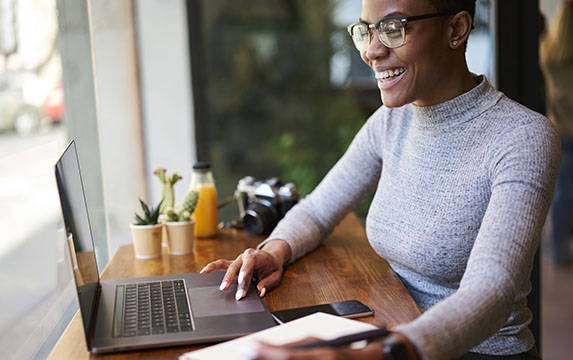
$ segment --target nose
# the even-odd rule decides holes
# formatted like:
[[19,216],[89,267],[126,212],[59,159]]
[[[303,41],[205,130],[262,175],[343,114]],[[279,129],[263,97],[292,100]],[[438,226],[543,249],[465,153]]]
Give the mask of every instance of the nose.
[[384,45],[380,40],[376,33],[371,36],[370,43],[365,55],[369,60],[374,60],[380,58],[386,57],[389,53],[389,48]]

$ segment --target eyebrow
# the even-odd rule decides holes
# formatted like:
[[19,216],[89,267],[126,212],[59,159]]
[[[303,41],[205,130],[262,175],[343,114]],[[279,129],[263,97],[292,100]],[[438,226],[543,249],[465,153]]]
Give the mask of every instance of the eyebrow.
[[[407,17],[407,15],[403,13],[398,11],[395,11],[385,15],[384,17],[378,20],[379,22],[379,20],[391,17],[398,17],[396,16],[403,17]],[[359,20],[359,22],[368,25],[369,23],[360,17]]]

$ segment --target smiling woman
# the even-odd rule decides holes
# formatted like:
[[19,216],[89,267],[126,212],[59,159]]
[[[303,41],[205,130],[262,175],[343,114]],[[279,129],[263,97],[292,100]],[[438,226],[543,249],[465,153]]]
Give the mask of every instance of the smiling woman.
[[382,342],[357,350],[314,349],[308,352],[263,346],[257,350],[259,359],[285,357],[379,359],[382,352],[389,359],[489,359],[538,359],[533,336],[528,327],[532,317],[525,300],[531,286],[529,277],[542,228],[551,200],[559,163],[559,137],[549,120],[511,100],[493,87],[485,76],[470,73],[465,58],[466,43],[473,28],[475,1],[423,0],[363,0],[359,22],[347,27],[361,58],[372,70],[384,104],[369,118],[343,156],[311,194],[290,210],[267,239],[255,249],[248,249],[232,261],[214,261],[202,271],[227,270],[221,289],[226,290],[235,278],[239,278],[238,298],[253,276],[257,277],[261,296],[280,283],[284,265],[295,261],[320,245],[321,240],[363,199],[374,193],[366,222],[367,235],[374,250],[389,262],[423,312],[417,320],[395,326],[395,332]]

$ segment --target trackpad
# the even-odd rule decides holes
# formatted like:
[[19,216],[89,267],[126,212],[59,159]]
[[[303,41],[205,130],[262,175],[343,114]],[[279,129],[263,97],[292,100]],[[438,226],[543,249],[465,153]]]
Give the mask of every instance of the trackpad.
[[260,300],[256,294],[254,289],[251,287],[246,297],[239,301],[235,300],[237,285],[232,285],[228,290],[222,291],[216,286],[193,288],[189,288],[189,297],[191,304],[193,315],[196,318],[200,317],[217,316],[232,314],[258,312],[265,310]]

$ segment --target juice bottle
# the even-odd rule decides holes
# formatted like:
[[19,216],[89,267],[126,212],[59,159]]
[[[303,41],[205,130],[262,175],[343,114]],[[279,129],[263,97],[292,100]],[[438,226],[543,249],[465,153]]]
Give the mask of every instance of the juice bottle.
[[216,236],[217,232],[218,219],[217,206],[217,195],[211,168],[209,164],[205,162],[199,162],[193,166],[193,169],[190,188],[197,190],[199,194],[198,202],[193,215],[195,219],[195,228],[194,232],[196,237],[209,237]]

